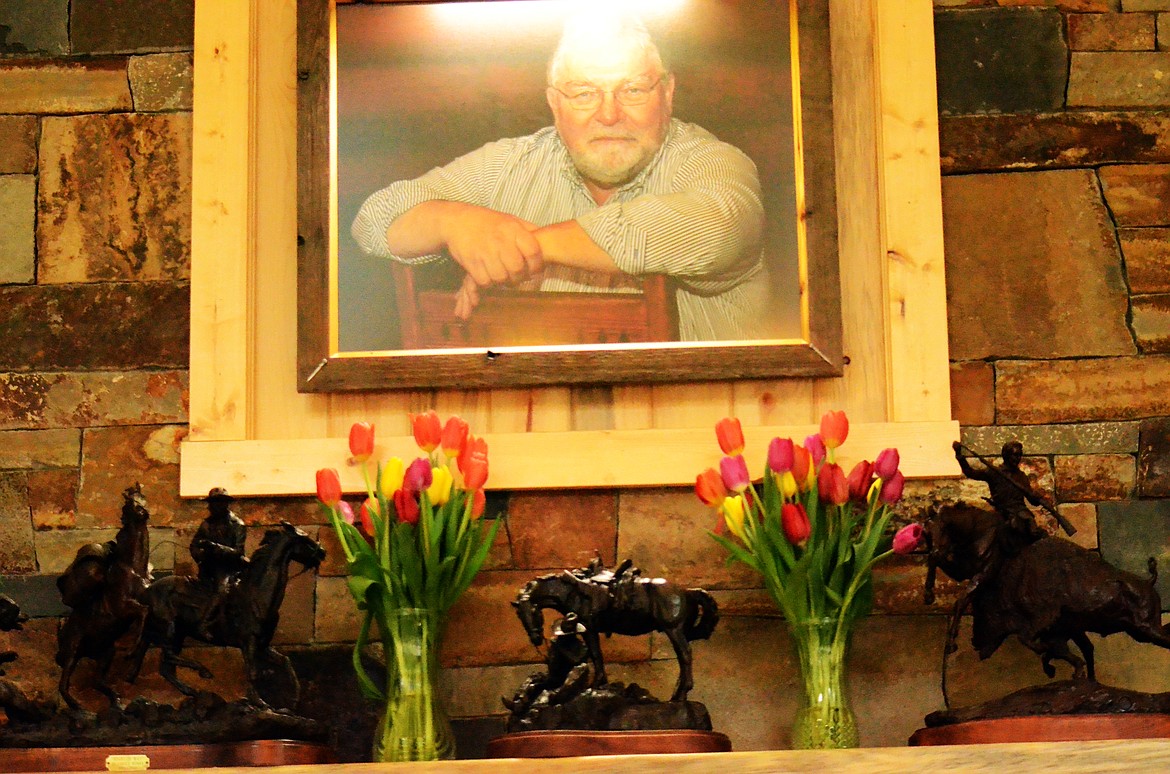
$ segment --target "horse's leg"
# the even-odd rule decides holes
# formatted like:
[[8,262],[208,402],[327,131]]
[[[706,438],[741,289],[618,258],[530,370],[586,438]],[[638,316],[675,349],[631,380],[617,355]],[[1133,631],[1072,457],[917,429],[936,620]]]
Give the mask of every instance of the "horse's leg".
[[[159,668],[160,675],[185,696],[190,697],[195,696],[197,691],[177,677],[176,667],[196,663],[179,657],[182,647],[183,638],[177,634],[173,622],[168,624],[165,640],[163,640]],[[193,668],[200,669],[199,665],[195,664]]]
[[294,710],[299,700],[300,690],[300,684],[290,659],[286,655],[281,653],[273,648],[269,647],[265,653],[265,657],[268,662],[283,669],[290,683],[292,690],[292,705],[284,709]]
[[112,708],[123,709],[120,697],[109,684],[108,674],[113,662],[116,650],[112,646],[99,660],[93,687],[108,699]]
[[598,687],[604,685],[608,682],[601,652],[599,636],[594,627],[594,622],[590,620],[582,637],[586,645],[593,668],[592,687]]
[[1067,640],[1038,640],[1019,633],[1018,638],[1022,644],[1041,656],[1042,666],[1045,672],[1050,678],[1055,676],[1055,668],[1050,664],[1053,659],[1064,660],[1074,668],[1073,679],[1082,679],[1086,678],[1086,662],[1071,651]]
[[676,702],[685,701],[688,693],[693,688],[692,657],[690,647],[683,633],[683,628],[681,624],[672,628],[663,630],[673,646],[679,666],[679,677],[671,701]]
[[74,698],[70,692],[69,687],[72,675],[76,668],[79,658],[76,654],[71,654],[66,662],[63,666],[58,685],[58,692],[67,705],[74,710],[80,710],[82,705]]
[[1087,678],[1092,681],[1095,681],[1094,647],[1085,632],[1078,632],[1072,635],[1073,642],[1077,645],[1081,652],[1085,662]]

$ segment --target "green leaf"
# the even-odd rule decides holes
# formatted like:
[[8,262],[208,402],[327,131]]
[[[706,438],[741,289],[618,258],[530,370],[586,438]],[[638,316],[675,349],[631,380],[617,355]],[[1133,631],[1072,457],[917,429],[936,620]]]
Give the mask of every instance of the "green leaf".
[[361,659],[361,653],[367,643],[371,621],[374,616],[368,611],[363,620],[352,654],[352,662],[360,691],[366,698],[378,701],[385,701],[385,696],[369,676]]

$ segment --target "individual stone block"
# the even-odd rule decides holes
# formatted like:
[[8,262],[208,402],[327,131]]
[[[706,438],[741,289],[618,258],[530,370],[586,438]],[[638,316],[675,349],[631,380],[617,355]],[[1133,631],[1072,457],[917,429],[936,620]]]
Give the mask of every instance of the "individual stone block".
[[1093,503],[1062,503],[1057,506],[1058,511],[1076,530],[1074,535],[1068,536],[1054,519],[1041,517],[1040,521],[1041,525],[1049,535],[1062,539],[1066,539],[1086,549],[1098,549],[1097,506]]
[[1140,439],[1137,462],[1137,491],[1139,497],[1170,497],[1170,418],[1147,418],[1141,422]]
[[93,543],[102,543],[115,538],[118,530],[114,526],[104,528],[80,528],[45,530],[40,530],[35,533],[36,556],[39,570],[43,574],[60,575],[75,558],[78,550],[84,546]]
[[35,171],[37,155],[37,118],[33,116],[17,116],[5,115],[0,117],[0,174],[12,174],[31,173]]
[[1156,23],[1157,29],[1157,46],[1158,50],[1163,51],[1170,49],[1170,12],[1163,12],[1156,15],[1157,19]]
[[[315,591],[317,576],[312,573],[299,573],[300,566],[294,563],[280,609],[280,618],[273,637],[274,644],[278,645],[299,644],[309,642],[313,639],[315,623]],[[249,548],[249,555],[255,549]]]
[[1136,451],[1138,443],[1139,422],[1106,422],[1102,423],[1086,422],[1086,423],[1055,425],[1001,425],[985,427],[964,427],[961,431],[962,442],[974,452],[987,456],[998,456],[1006,442],[1019,441],[1027,454],[1044,455],[1071,455],[1112,453],[1131,454]]
[[0,339],[7,343],[0,351],[0,370],[133,369],[148,367],[186,368],[189,357],[190,300],[188,284],[184,283],[113,283],[74,285],[35,285],[0,287]]
[[1063,106],[1067,74],[1067,53],[1063,36],[1063,21],[1059,11],[1044,9],[1025,9],[1011,10],[990,9],[986,10],[944,11],[935,12],[935,43],[938,84],[939,112],[945,114],[1037,112],[1059,109]]
[[197,525],[206,515],[206,507],[199,501],[183,500],[178,497],[179,444],[186,433],[186,427],[141,425],[137,426],[91,428],[85,433],[82,464],[82,482],[78,496],[77,524],[86,527],[115,527],[120,525],[124,490],[135,483],[141,483],[150,513],[150,527]]
[[32,469],[76,466],[79,462],[81,432],[75,429],[56,429],[52,430],[24,431],[0,431],[0,469]]
[[79,470],[74,467],[65,469],[30,471],[28,475],[29,504],[31,509],[32,523],[35,529],[67,529],[76,526],[77,494],[79,483]]
[[520,568],[562,569],[585,566],[598,554],[609,567],[616,563],[614,552],[617,541],[617,494],[611,491],[585,492],[513,492],[509,499],[508,524],[516,566]]
[[1067,103],[1070,108],[1129,107],[1157,107],[1170,103],[1170,83],[1163,75],[1170,66],[1170,53],[1156,52],[1110,52],[1106,53],[1072,52],[1071,57]]
[[1170,0],[1122,0],[1122,9],[1127,12],[1136,11],[1170,11]]
[[[1165,570],[1167,562],[1166,547],[1170,542],[1170,500],[1128,500],[1102,503],[1098,507],[1098,522],[1100,549],[1103,558],[1115,566],[1144,578],[1148,577],[1148,560],[1153,558],[1158,562],[1160,570]],[[1159,571],[1157,588],[1165,610],[1170,604],[1170,573]]]
[[129,53],[192,48],[194,28],[194,0],[173,0],[164,4],[150,0],[122,0],[114,4],[105,0],[72,0],[70,24],[74,54],[112,53]]
[[38,219],[39,282],[44,283],[186,279],[190,271],[190,234],[191,116],[187,113],[165,114],[120,114],[45,118],[42,123]]
[[[346,576],[317,577],[315,599],[314,642],[355,642],[360,630],[361,623],[356,606],[349,591]],[[369,636],[374,640],[379,634],[373,628]]]
[[1170,116],[1163,113],[1128,111],[1088,111],[1039,114],[940,116],[940,142],[941,168],[944,174],[1014,169],[1088,166],[1106,163],[1170,161]]
[[988,425],[994,422],[994,370],[992,364],[982,361],[970,361],[962,363],[952,363],[950,367],[951,417],[962,425]]
[[[1163,164],[1127,165],[1102,167],[1099,172],[1107,203],[1119,226],[1159,226],[1170,225],[1170,165]],[[1170,59],[1166,63],[1170,68]]]
[[1094,420],[1122,420],[1170,414],[1170,360],[1164,356],[1051,361],[1002,361],[997,364],[997,382],[996,386],[998,421],[1007,424],[1037,424]]
[[1011,357],[1052,358],[1130,354],[1135,349],[1125,322],[1128,299],[1112,224],[1100,197],[1093,174],[1089,169],[947,177],[942,180],[950,357],[956,361]]
[[1127,274],[1131,293],[1138,294],[1170,293],[1170,228],[1140,228],[1138,229],[1119,229],[1118,234],[1127,270]]
[[33,175],[0,175],[0,283],[31,283],[35,281],[34,227],[35,217],[35,199],[36,181]]
[[186,372],[148,372],[0,373],[0,430],[81,427],[97,424],[108,425],[149,424],[186,421]]
[[1057,499],[1063,502],[1094,502],[1126,499],[1132,495],[1136,477],[1136,464],[1134,455],[1113,455],[1055,456],[1055,478]]
[[30,573],[36,571],[36,560],[33,542],[33,533],[28,500],[26,475],[20,472],[0,472],[0,573]]
[[0,54],[31,54],[55,56],[62,56],[70,53],[68,24],[69,20],[69,0],[0,0]]
[[187,53],[169,53],[133,57],[129,60],[128,71],[135,110],[141,112],[177,110],[192,110],[193,70],[192,56]]
[[1156,34],[1155,15],[1146,13],[1107,13],[1079,14],[1067,16],[1069,46],[1072,51],[1153,51],[1156,45]]
[[22,59],[19,63],[0,61],[0,113],[13,113],[64,114],[130,110],[132,106],[124,60],[65,60],[49,63],[37,63]]
[[34,575],[10,575],[0,576],[0,588],[19,604],[23,613],[33,619],[51,617],[60,617],[69,610],[62,604],[60,592],[56,585],[56,576],[44,574]]
[[618,557],[632,559],[645,575],[660,576],[682,586],[707,588],[751,588],[760,586],[758,577],[749,569],[738,563],[726,564],[726,551],[705,533],[716,529],[718,519],[716,513],[697,499],[691,490],[670,490],[648,491],[626,490],[621,493],[618,541]]
[[1163,353],[1170,352],[1170,293],[1148,296],[1133,296],[1132,303],[1133,328],[1142,352],[1149,353]]

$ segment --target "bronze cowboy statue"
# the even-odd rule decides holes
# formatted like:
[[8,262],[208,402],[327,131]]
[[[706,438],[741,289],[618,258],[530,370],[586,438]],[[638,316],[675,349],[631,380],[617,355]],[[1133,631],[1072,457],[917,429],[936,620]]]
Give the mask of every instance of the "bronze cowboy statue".
[[224,601],[249,562],[245,554],[246,528],[244,522],[230,509],[234,498],[223,488],[217,487],[210,490],[206,499],[209,513],[201,524],[191,542],[190,553],[198,568],[198,585],[193,588],[201,606],[200,622],[196,636],[205,641],[211,641],[213,624],[222,612]]

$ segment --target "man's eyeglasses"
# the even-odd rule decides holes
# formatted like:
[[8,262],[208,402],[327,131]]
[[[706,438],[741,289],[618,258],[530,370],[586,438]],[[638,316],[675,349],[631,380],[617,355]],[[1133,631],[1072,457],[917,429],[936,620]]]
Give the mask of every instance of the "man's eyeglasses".
[[594,110],[602,104],[605,93],[612,93],[616,102],[623,106],[639,106],[648,102],[664,76],[660,76],[650,84],[626,84],[611,90],[582,86],[569,86],[567,91],[555,86],[552,87],[562,95],[572,108],[579,110]]

